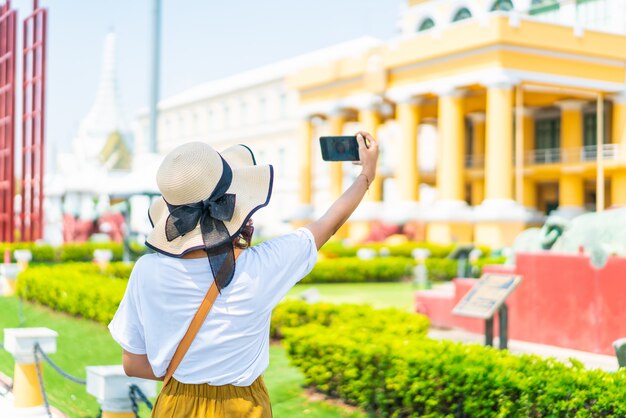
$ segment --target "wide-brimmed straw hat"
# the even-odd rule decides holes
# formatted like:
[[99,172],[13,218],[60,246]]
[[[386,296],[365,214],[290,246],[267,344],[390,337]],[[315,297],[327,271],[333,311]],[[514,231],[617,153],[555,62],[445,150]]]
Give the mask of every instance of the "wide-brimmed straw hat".
[[162,195],[150,207],[149,216],[153,229],[146,239],[146,245],[158,252],[175,257],[181,257],[192,250],[205,249],[218,285],[221,289],[229,284],[234,272],[234,258],[232,241],[239,235],[241,230],[255,211],[267,205],[271,196],[273,180],[273,169],[271,165],[257,165],[252,151],[244,145],[233,146],[219,153],[206,143],[190,142],[177,147],[165,157],[157,172],[157,185]]

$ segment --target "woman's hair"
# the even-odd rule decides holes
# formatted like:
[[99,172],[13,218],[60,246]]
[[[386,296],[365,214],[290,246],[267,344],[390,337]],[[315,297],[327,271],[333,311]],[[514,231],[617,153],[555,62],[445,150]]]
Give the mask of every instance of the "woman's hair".
[[245,225],[242,229],[239,235],[233,242],[234,247],[240,249],[245,249],[250,247],[251,245],[252,236],[254,232],[254,228],[252,219],[249,219]]

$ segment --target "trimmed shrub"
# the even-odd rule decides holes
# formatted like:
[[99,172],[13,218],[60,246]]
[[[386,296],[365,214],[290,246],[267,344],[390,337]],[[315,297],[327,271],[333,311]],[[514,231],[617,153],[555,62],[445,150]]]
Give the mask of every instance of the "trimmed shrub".
[[367,305],[318,303],[312,304],[301,301],[286,301],[279,304],[273,311],[270,334],[272,338],[283,338],[286,329],[294,328],[313,323],[326,327],[349,324],[359,328],[366,327],[373,332],[390,332],[399,335],[425,335],[429,327],[429,321],[426,316],[413,314],[396,309],[375,309]]
[[59,252],[58,261],[65,262],[73,262],[80,261],[85,262],[93,260],[93,256],[94,250],[99,249],[111,250],[113,254],[113,260],[118,261],[122,259],[123,255],[123,245],[120,243],[92,243],[87,242],[83,243],[67,243],[59,247]]
[[134,263],[114,262],[109,264],[104,273],[109,276],[121,279],[129,279],[131,273],[134,265]]
[[395,245],[390,245],[383,243],[374,243],[360,244],[352,246],[347,246],[340,242],[333,241],[327,243],[320,249],[320,253],[329,258],[350,257],[356,256],[358,250],[362,248],[367,248],[379,251],[383,248],[388,248],[390,256],[399,257],[407,257],[412,258],[412,251],[418,248],[430,250],[431,257],[439,258],[446,257],[452,252],[455,247],[454,245],[443,245],[431,243],[419,242],[411,242]]
[[429,258],[425,260],[425,264],[428,270],[428,275],[430,280],[437,281],[447,281],[451,280],[457,276],[457,272],[458,264],[457,260],[444,258]]
[[11,253],[11,258],[14,263],[16,261],[13,254],[14,250],[30,250],[33,257],[32,262],[40,263],[45,262],[54,262],[56,258],[55,248],[47,244],[27,243],[18,242],[20,243],[0,243],[0,257],[4,258],[4,252],[8,249]]
[[56,310],[94,320],[106,324],[111,320],[123,296],[127,282],[101,272],[97,265],[89,263],[78,263],[49,266],[43,265],[30,267],[19,274],[17,284],[18,295],[30,301],[35,301],[48,306]]
[[120,243],[97,243],[85,242],[83,243],[67,243],[58,247],[54,247],[47,244],[29,243],[0,243],[0,257],[3,257],[4,252],[8,249],[12,255],[12,261],[15,261],[13,253],[16,250],[26,249],[31,251],[33,257],[31,262],[38,263],[67,262],[85,262],[93,260],[93,252],[97,249],[107,249],[113,251],[113,261],[118,261],[122,260],[123,254],[123,245]]
[[411,270],[415,263],[413,260],[401,257],[393,257],[377,258],[369,260],[364,260],[354,257],[345,257],[333,259],[319,259],[311,273],[301,280],[301,283],[314,283],[381,282],[398,281],[412,274]]
[[307,384],[315,386],[319,391],[374,412],[376,416],[389,417],[447,416],[464,417],[479,417],[626,416],[626,370],[610,373],[598,370],[585,370],[579,362],[566,365],[556,360],[527,355],[519,356],[479,345],[437,341],[402,332],[396,327],[373,332],[368,323],[380,316],[380,311],[375,311],[371,317],[365,316],[357,321],[336,321],[327,326],[314,323],[284,330],[288,352],[293,364],[303,372]]

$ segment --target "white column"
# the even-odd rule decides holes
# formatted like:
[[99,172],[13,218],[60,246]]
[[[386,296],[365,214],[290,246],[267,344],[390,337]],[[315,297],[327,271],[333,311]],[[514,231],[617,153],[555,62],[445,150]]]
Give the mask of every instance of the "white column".
[[421,106],[424,99],[407,94],[402,96],[398,94],[392,98],[396,103],[396,121],[400,128],[400,135],[394,155],[396,163],[394,170],[394,174],[399,192],[399,200],[385,203],[385,212],[386,220],[392,223],[401,224],[419,219],[422,214],[423,208],[419,201],[419,163],[418,148],[419,144],[418,131],[423,118]]
[[437,134],[437,159],[436,178],[437,198],[433,205],[426,210],[424,218],[427,222],[426,237],[428,241],[444,244],[448,244],[456,242],[469,242],[473,241],[472,232],[472,210],[465,200],[465,163],[465,135],[463,90],[457,89],[454,85],[437,92],[438,97]]
[[[372,94],[365,94],[350,97],[344,101],[345,105],[358,111],[358,119],[359,129],[369,132],[378,142],[381,153],[385,145],[380,139],[378,135],[378,130],[382,122],[381,107],[383,103],[380,96]],[[383,200],[383,183],[384,177],[380,169],[382,162],[379,156],[378,169],[375,180],[370,185],[369,190],[360,204],[350,218],[351,221],[362,222],[369,222],[384,219],[386,218]]]
[[437,124],[438,135],[437,144],[437,160],[436,177],[437,199],[433,207],[428,210],[427,219],[431,221],[448,221],[467,222],[472,220],[471,209],[464,199],[464,164],[465,154],[463,102],[461,98],[465,92],[454,87],[450,87],[436,92],[439,97]]
[[[522,222],[530,220],[533,215],[527,211],[524,207],[513,199],[513,112],[514,108],[512,90],[518,81],[502,73],[485,85],[488,91],[488,100],[486,114],[485,175],[485,199],[482,204],[476,207],[475,213],[477,221],[513,221]],[[508,100],[508,96],[499,93],[511,89],[510,97],[511,101],[504,104],[505,99]],[[507,106],[507,114],[503,114],[503,109],[499,106]],[[509,141],[503,145],[501,141]],[[489,99],[491,91],[491,102]]]
[[314,127],[313,118],[308,112],[304,112],[301,116],[299,126],[298,152],[299,162],[299,173],[297,173],[299,182],[299,201],[290,218],[294,222],[298,225],[303,224],[311,220],[313,213],[313,196],[314,192],[313,181],[313,161],[312,148]]
[[563,100],[555,104],[561,108],[561,131],[560,146],[562,158],[562,162],[566,165],[562,171],[559,180],[559,207],[555,214],[562,217],[569,219],[573,218],[585,212],[584,205],[584,179],[577,169],[566,171],[568,165],[580,164],[581,160],[584,143],[583,130],[583,108],[587,101],[580,100]]

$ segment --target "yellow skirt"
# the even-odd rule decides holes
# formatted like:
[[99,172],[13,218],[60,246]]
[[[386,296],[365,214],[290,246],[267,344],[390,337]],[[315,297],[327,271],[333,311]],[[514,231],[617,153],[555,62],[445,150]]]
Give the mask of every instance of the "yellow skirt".
[[250,386],[244,387],[230,385],[216,386],[205,384],[184,384],[172,378],[162,390],[155,403],[151,418],[174,418],[178,417],[191,418],[271,418],[272,414],[269,396],[262,377],[258,377]]

